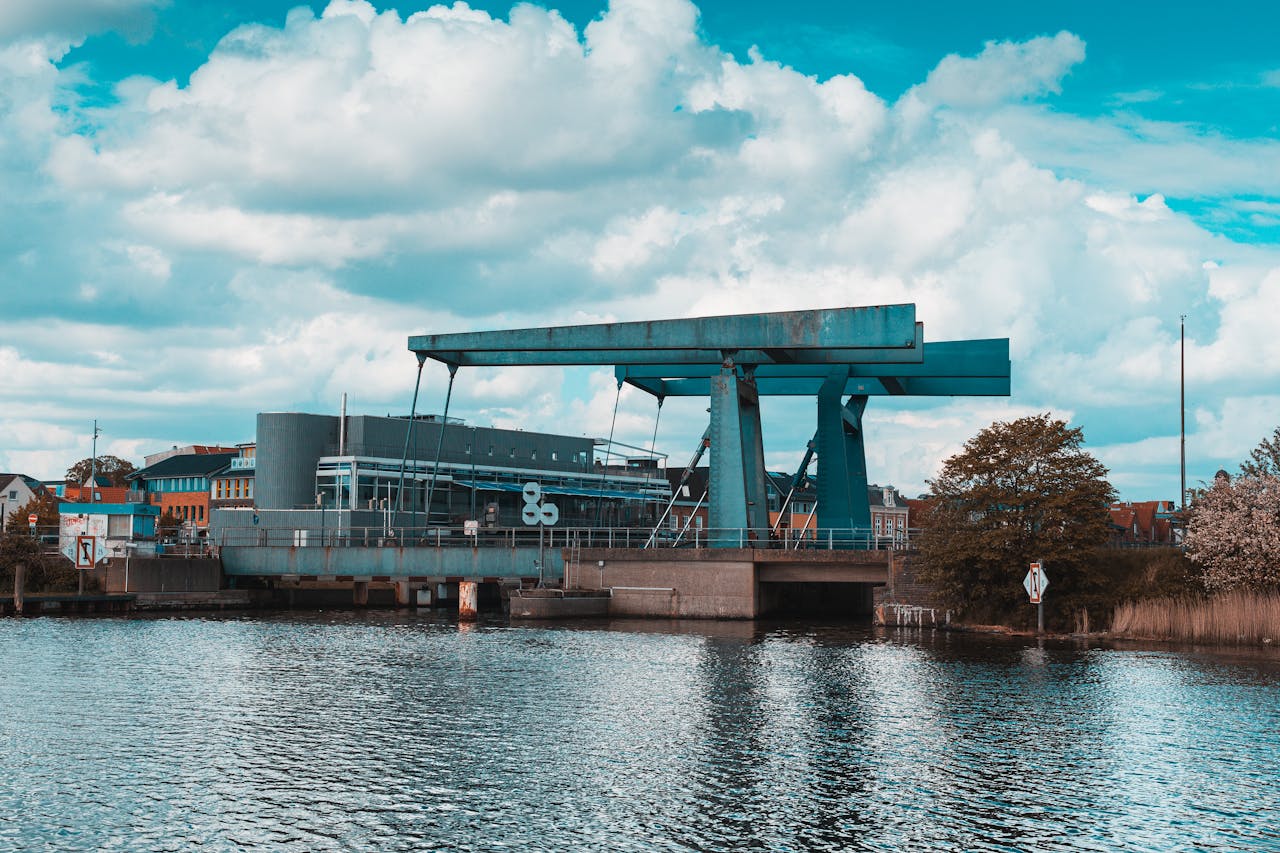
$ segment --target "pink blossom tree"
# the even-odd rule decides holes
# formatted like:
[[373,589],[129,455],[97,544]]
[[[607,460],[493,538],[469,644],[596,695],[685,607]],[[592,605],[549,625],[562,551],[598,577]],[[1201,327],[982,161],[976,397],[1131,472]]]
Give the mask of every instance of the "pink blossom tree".
[[1242,476],[1233,481],[1221,476],[1193,505],[1186,540],[1186,549],[1189,558],[1204,567],[1204,585],[1212,592],[1242,589],[1257,591],[1272,591],[1280,589],[1280,477],[1265,474],[1260,476]]

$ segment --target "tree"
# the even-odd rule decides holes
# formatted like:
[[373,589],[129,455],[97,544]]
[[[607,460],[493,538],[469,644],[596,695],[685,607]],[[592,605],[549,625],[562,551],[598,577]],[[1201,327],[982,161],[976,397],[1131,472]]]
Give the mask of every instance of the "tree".
[[1045,413],[1008,422],[995,422],[968,441],[962,452],[947,459],[930,486],[937,502],[921,539],[922,575],[944,598],[972,616],[1001,618],[1030,613],[1021,583],[1030,562],[1042,560],[1054,586],[1045,601],[1060,613],[1069,613],[1077,598],[1096,592],[1103,580],[1090,571],[1092,550],[1105,542],[1109,534],[1108,505],[1116,496],[1106,479],[1107,469],[1082,448],[1083,432]]
[[57,531],[60,523],[58,499],[42,488],[23,506],[9,513],[5,525],[5,530],[20,535],[29,535],[29,515],[33,514],[37,515],[37,527],[43,532]]
[[[130,462],[111,455],[97,456],[96,469],[96,474],[107,478],[111,486],[118,487],[125,486],[127,476],[138,469]],[[87,484],[90,478],[94,460],[90,457],[81,460],[70,467],[66,473],[67,481],[82,484]]]
[[179,535],[183,527],[184,522],[169,508],[164,511],[157,521],[156,528],[156,534],[158,537]]
[[1225,477],[1219,478],[1193,505],[1185,543],[1189,558],[1204,567],[1204,586],[1211,592],[1235,590],[1272,591],[1280,588],[1280,477],[1272,475],[1238,477],[1234,482]]
[[1270,439],[1264,438],[1250,454],[1250,459],[1241,464],[1240,473],[1242,477],[1259,478],[1265,476],[1280,477],[1280,427],[1277,427]]

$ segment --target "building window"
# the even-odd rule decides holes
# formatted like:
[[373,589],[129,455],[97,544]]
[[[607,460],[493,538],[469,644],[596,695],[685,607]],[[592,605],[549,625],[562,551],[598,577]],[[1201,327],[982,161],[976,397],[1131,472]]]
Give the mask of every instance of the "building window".
[[488,448],[488,456],[492,457],[494,454],[494,447],[491,443]]
[[513,446],[510,451],[510,458],[514,459],[516,456],[516,450]]
[[553,450],[551,453],[551,461],[559,461],[559,456],[558,451]]
[[204,522],[204,509],[203,505],[199,505],[197,509],[199,521]]
[[537,451],[538,450],[534,449],[531,452],[530,459],[536,461],[537,459]]

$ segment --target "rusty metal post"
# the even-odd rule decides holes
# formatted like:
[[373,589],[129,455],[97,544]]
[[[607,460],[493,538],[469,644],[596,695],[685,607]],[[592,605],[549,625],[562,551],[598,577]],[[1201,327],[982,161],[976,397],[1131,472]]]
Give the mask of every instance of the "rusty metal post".
[[459,620],[473,621],[477,618],[478,584],[473,581],[460,581],[459,586]]
[[368,603],[368,593],[369,581],[355,581],[353,584],[353,604],[358,607],[365,607]]
[[25,575],[26,567],[24,563],[16,563],[14,573],[14,599],[15,613],[22,616],[24,609],[24,595]]

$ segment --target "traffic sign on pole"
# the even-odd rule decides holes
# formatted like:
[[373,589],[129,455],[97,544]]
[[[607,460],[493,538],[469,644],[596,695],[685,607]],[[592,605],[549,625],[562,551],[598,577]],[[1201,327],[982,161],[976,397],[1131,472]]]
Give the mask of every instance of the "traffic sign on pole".
[[1032,604],[1041,604],[1045,589],[1049,584],[1049,580],[1040,562],[1034,562],[1030,564],[1029,570],[1024,580],[1024,586]]

